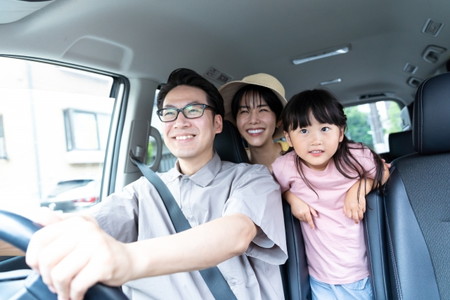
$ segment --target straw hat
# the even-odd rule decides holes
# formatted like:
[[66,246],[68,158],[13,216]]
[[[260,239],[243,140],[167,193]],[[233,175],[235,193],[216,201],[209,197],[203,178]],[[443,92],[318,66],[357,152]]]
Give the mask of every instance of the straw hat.
[[[287,102],[285,98],[285,90],[282,84],[276,78],[271,75],[264,73],[257,73],[245,77],[241,80],[233,81],[227,83],[223,85],[219,88],[219,91],[222,96],[224,101],[225,113],[225,118],[235,124],[235,120],[233,118],[231,110],[231,104],[234,96],[239,89],[246,85],[250,84],[265,87],[271,89],[275,94],[278,98],[284,107]],[[273,137],[280,137],[283,131],[278,129]]]

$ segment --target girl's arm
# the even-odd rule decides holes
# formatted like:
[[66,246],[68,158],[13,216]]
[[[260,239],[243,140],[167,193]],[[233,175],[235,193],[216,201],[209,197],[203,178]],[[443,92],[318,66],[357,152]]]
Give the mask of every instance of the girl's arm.
[[[364,180],[360,180],[355,183],[347,192],[344,202],[344,212],[346,216],[352,219],[357,223],[364,218],[363,217],[366,210],[366,201],[365,197],[372,189],[373,179],[368,179]],[[366,184],[360,184],[364,182]]]
[[[371,191],[373,190],[373,186],[374,180],[369,178],[363,181],[366,183],[360,186],[361,180],[355,183],[348,191],[345,198],[344,205],[344,212],[346,216],[352,219],[357,223],[364,218],[363,217],[366,210],[366,200],[365,196]],[[384,164],[383,176],[382,180],[382,184],[385,184],[388,179],[390,175],[390,170],[389,172],[390,165],[383,160]]]
[[300,221],[305,222],[307,222],[312,229],[316,228],[315,227],[313,217],[318,217],[318,213],[311,207],[299,198],[294,194],[288,190],[288,191],[284,192],[283,195],[284,199],[290,204],[292,214]]
[[383,160],[384,166],[382,182],[382,184],[385,184],[390,176],[390,168],[391,164],[390,163],[386,163],[385,160]]

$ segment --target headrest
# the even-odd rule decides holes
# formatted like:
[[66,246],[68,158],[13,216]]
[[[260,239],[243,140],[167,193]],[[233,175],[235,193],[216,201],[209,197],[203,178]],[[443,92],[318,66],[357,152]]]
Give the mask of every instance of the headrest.
[[391,160],[415,152],[413,145],[412,138],[412,131],[410,130],[400,132],[390,133],[388,137],[389,143],[389,156]]
[[450,152],[450,73],[444,73],[426,80],[420,85],[417,91],[413,111],[413,142],[415,150],[421,154],[432,154],[446,152]]
[[223,128],[222,132],[216,135],[214,142],[214,147],[218,154],[222,160],[237,163],[245,162],[248,163],[249,161],[246,151],[244,147],[243,141],[236,127],[228,120],[223,120]]

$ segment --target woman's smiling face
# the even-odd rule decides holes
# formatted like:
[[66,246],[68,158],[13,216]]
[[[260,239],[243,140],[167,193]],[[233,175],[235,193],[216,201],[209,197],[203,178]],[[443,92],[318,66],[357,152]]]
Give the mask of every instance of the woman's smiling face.
[[268,142],[273,143],[272,139],[276,128],[276,122],[277,122],[275,113],[271,110],[266,101],[260,96],[254,93],[246,93],[240,101],[239,109],[236,118],[236,125],[241,135],[251,147],[260,147]]

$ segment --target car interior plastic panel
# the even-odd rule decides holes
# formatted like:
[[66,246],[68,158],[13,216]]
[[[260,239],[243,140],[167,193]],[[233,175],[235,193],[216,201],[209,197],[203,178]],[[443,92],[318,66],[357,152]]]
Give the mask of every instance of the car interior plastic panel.
[[424,81],[418,88],[414,105],[413,122],[413,142],[416,153],[399,158],[391,165],[391,175],[384,189],[384,195],[371,193],[368,198],[368,212],[365,218],[367,239],[376,299],[450,299],[450,256],[447,251],[450,247],[450,229],[449,225],[450,207],[450,188],[448,182],[450,166],[450,108],[450,73],[445,73]]

